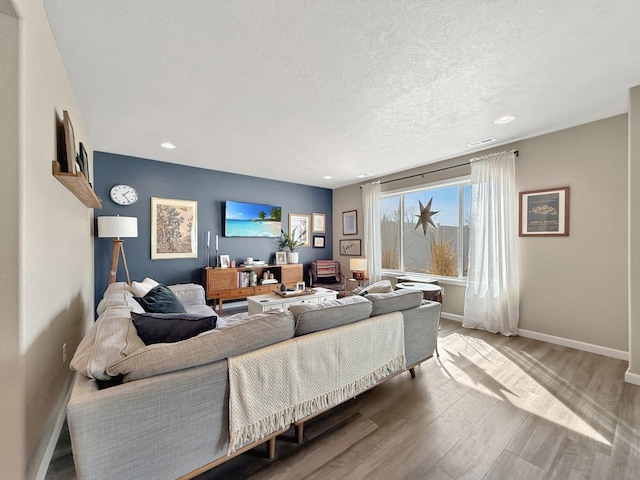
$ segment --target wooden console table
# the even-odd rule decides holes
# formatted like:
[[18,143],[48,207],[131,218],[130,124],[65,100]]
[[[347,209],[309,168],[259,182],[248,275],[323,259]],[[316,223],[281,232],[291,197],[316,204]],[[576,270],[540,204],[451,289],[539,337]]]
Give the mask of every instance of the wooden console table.
[[[295,288],[297,282],[303,281],[303,264],[287,264],[283,265],[259,265],[235,268],[202,268],[202,284],[205,289],[206,300],[214,300],[212,305],[214,309],[217,301],[219,314],[222,315],[222,306],[224,300],[238,299],[256,295],[266,294],[280,289],[281,284],[285,283],[288,288]],[[257,274],[258,282],[257,286],[242,286],[240,279],[241,273],[247,273],[252,271]],[[265,270],[273,273],[277,283],[262,284],[262,277]]]

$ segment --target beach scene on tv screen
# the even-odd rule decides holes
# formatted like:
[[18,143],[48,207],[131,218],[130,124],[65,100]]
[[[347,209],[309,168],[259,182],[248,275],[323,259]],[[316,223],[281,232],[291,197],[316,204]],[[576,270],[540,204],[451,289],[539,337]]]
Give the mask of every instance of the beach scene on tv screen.
[[226,201],[225,224],[225,237],[279,237],[281,230],[281,207],[262,204]]

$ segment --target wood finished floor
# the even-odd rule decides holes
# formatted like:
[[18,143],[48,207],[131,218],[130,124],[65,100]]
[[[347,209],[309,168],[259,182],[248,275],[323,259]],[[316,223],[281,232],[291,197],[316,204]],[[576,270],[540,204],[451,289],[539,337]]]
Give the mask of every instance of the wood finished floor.
[[627,362],[521,337],[509,338],[481,331],[464,329],[456,322],[442,320],[440,333],[440,358],[429,360],[416,369],[416,379],[405,373],[311,421],[305,426],[305,442],[299,446],[295,443],[293,430],[277,439],[277,459],[269,461],[265,455],[266,447],[260,447],[199,476],[198,480],[223,479],[414,479],[418,480],[507,479],[640,479],[640,388],[623,382]]
[[434,480],[575,479],[640,479],[640,388],[623,382],[627,362],[521,337],[509,338],[481,331],[464,329],[456,322],[442,320],[440,334],[440,358],[429,360],[416,369],[416,378],[412,380],[406,372],[307,424],[304,444],[295,445],[293,431],[277,439],[277,458],[271,461],[265,458],[265,448],[261,447],[202,475],[198,479],[398,479]]

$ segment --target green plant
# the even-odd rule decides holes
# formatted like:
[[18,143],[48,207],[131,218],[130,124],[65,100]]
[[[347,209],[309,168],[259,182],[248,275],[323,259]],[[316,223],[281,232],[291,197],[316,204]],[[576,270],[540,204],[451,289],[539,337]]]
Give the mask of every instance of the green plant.
[[282,249],[286,248],[293,252],[294,252],[296,248],[305,244],[304,237],[306,233],[306,230],[301,232],[296,238],[296,227],[294,227],[290,234],[286,233],[281,229],[281,237],[282,237],[279,241],[279,247]]

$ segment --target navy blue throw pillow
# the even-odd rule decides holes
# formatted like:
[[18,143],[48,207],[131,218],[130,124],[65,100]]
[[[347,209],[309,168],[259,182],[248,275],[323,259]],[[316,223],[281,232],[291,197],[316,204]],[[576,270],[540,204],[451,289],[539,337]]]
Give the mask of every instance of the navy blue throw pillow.
[[146,312],[159,313],[186,313],[186,310],[183,305],[174,293],[165,285],[160,284],[151,290],[143,297],[134,297]]
[[138,313],[132,312],[132,320],[142,341],[147,345],[158,343],[173,343],[188,339],[206,331],[216,328],[217,316],[213,314],[209,316],[204,316],[195,314],[181,313]]

